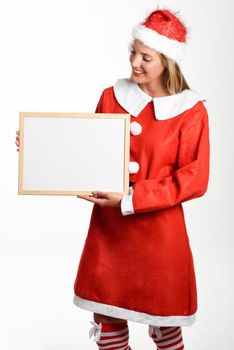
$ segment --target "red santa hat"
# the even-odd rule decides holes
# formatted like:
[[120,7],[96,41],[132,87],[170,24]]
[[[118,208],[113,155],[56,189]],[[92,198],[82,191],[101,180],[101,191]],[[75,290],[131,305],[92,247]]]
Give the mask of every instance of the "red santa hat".
[[184,58],[185,53],[187,33],[188,31],[185,26],[175,13],[170,10],[166,9],[157,9],[150,14],[143,22],[137,25],[133,28],[132,35],[133,39],[138,39],[145,45],[157,51],[174,60],[178,63]]

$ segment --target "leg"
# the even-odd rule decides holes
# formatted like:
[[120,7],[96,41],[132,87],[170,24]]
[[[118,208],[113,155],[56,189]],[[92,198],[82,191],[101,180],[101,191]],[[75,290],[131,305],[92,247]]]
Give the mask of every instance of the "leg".
[[127,320],[119,319],[95,313],[94,316],[94,322],[90,322],[93,324],[93,328],[90,331],[90,337],[94,334],[94,338],[100,350],[105,350],[105,349],[109,350],[113,349],[118,350],[131,350],[128,344],[129,336],[129,332]]
[[183,350],[184,348],[181,327],[156,327],[150,326],[149,329],[149,334],[152,338],[157,347],[158,350]]
[[100,322],[105,323],[116,323],[125,322],[125,320],[112,317],[107,316],[105,315],[94,313],[93,317],[95,322],[99,324]]

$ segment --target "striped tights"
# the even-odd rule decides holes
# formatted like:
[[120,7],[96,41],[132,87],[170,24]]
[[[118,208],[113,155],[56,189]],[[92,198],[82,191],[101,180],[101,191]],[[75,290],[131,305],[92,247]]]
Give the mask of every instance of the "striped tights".
[[105,350],[105,349],[109,350],[113,349],[118,350],[131,350],[130,346],[128,345],[129,337],[129,333],[128,324],[126,320],[125,322],[117,323],[100,323],[98,324],[94,322],[90,322],[95,326],[90,330],[90,338],[93,334],[94,335],[94,339],[96,342],[100,350]]
[[149,326],[149,334],[152,339],[156,345],[158,350],[166,350],[164,349],[171,350],[180,350],[184,349],[181,327],[157,327]]
[[[94,340],[97,343],[99,350],[134,350],[128,345],[129,339],[129,334],[128,323],[127,321],[116,323],[101,323],[97,324],[96,322],[92,321],[92,327],[89,333],[90,338],[94,335]],[[148,332],[150,337],[151,337],[157,348],[157,350],[184,350],[181,327],[161,327],[149,326]]]

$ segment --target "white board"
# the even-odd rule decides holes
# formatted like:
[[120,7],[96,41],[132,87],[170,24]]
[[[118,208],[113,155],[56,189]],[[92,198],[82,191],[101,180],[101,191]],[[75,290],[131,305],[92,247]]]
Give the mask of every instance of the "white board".
[[101,191],[127,193],[129,185],[128,165],[129,161],[129,140],[130,114],[84,113],[56,113],[20,112],[20,138],[19,161],[19,194],[74,195],[81,193],[91,194],[95,190]]

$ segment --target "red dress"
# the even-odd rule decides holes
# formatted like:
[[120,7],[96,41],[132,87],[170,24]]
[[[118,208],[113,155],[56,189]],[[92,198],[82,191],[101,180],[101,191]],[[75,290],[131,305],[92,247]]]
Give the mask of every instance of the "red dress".
[[75,293],[74,302],[77,306],[97,313],[157,326],[186,326],[194,323],[197,306],[196,282],[192,255],[186,228],[182,203],[201,196],[207,191],[209,172],[209,136],[208,115],[202,99],[194,91],[186,89],[181,93],[163,97],[152,98],[141,90],[137,84],[120,78],[113,87],[104,89],[95,112],[102,113],[130,113],[131,118],[130,159],[134,166],[130,176],[132,190],[128,196],[124,196],[121,208],[102,208],[94,204],[88,233],[80,261],[74,288]]

